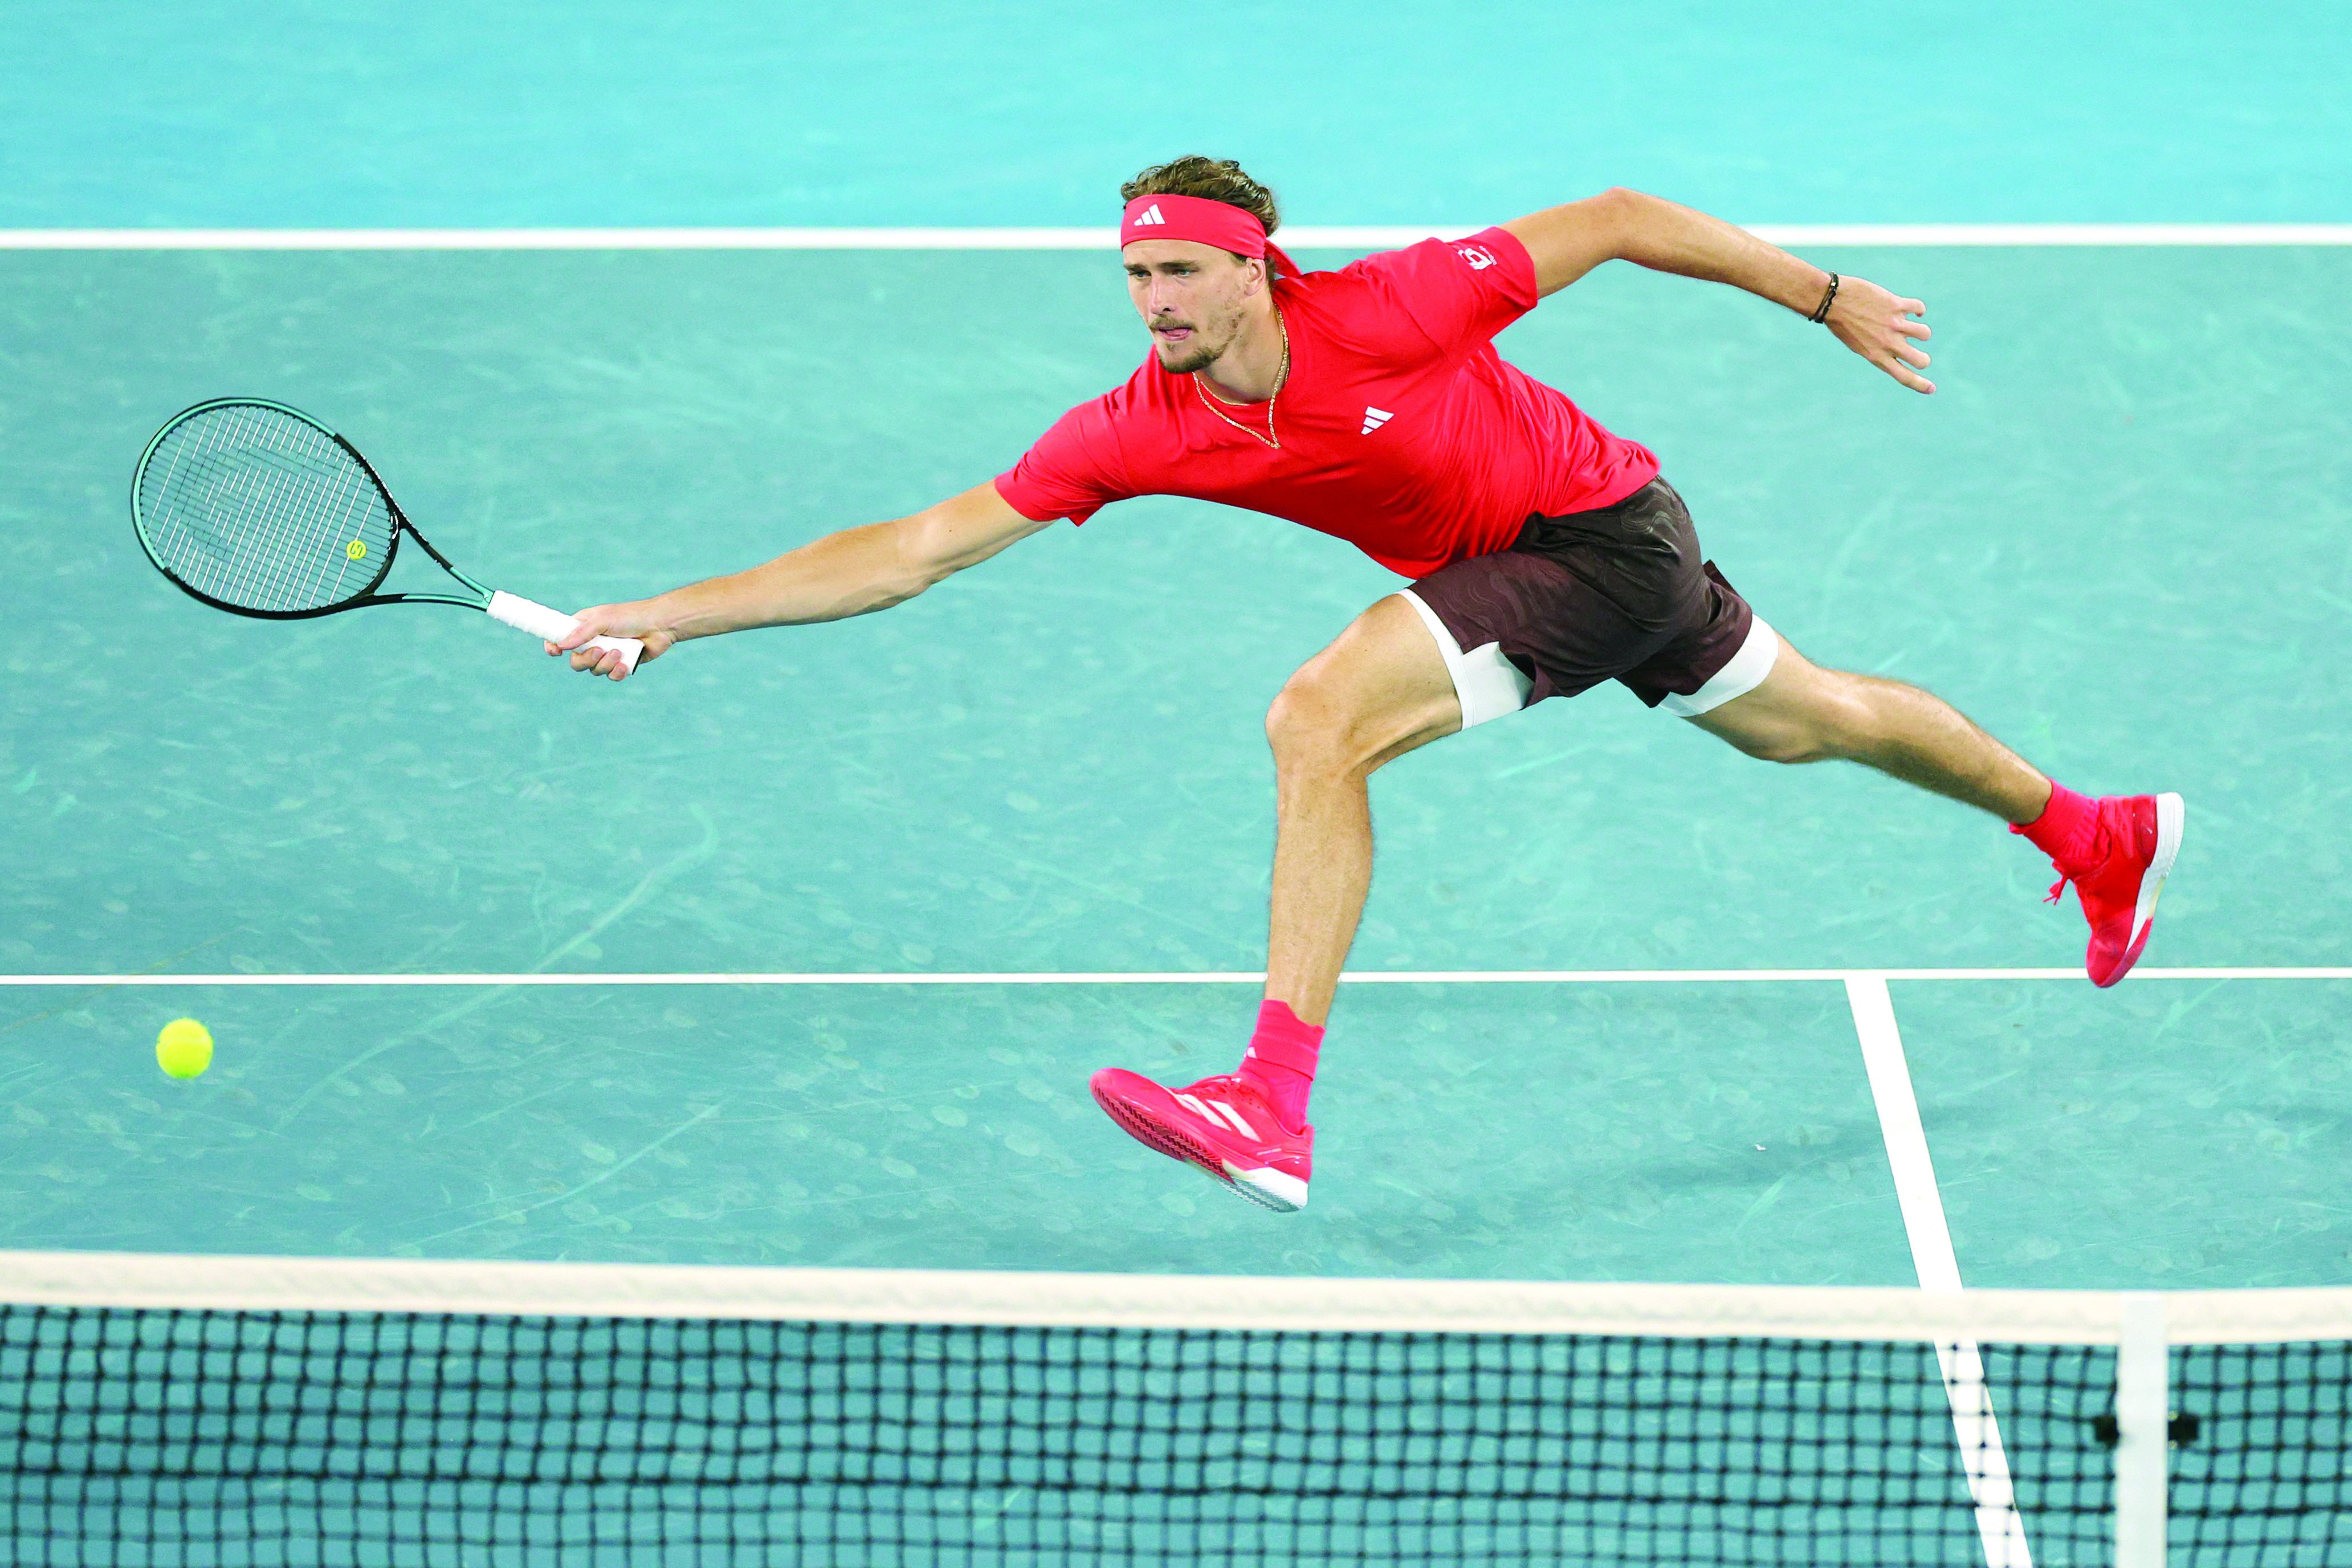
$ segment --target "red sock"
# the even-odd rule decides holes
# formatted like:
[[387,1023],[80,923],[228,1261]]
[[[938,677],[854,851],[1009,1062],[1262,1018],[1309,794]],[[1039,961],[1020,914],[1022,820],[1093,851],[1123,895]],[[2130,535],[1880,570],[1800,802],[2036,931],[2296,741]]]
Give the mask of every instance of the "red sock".
[[2091,853],[2097,820],[2097,801],[2053,781],[2051,796],[2042,813],[2032,822],[2011,826],[2011,831],[2025,836],[2063,869],[2078,865]]
[[1268,999],[1262,1003],[1254,1037],[1236,1073],[1266,1095],[1289,1132],[1303,1128],[1324,1028],[1303,1023],[1285,1002]]

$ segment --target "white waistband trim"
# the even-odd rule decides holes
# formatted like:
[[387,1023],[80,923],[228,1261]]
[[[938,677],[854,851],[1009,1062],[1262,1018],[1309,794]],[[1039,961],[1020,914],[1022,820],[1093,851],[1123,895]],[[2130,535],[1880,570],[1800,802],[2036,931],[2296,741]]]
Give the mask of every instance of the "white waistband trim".
[[1492,642],[1465,653],[1435,612],[1412,590],[1399,590],[1398,595],[1411,602],[1435,641],[1451,676],[1462,712],[1463,729],[1526,707],[1534,683],[1502,653],[1497,643]]
[[1755,616],[1747,637],[1732,658],[1696,692],[1688,695],[1668,694],[1660,705],[1662,712],[1685,718],[1702,715],[1756,688],[1768,677],[1776,662],[1780,644],[1778,633],[1759,616]]

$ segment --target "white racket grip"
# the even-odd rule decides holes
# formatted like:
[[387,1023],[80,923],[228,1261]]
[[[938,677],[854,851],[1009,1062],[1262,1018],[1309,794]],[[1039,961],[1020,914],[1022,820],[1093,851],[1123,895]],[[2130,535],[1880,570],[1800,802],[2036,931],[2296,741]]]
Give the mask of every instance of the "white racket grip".
[[[494,591],[487,612],[498,621],[547,641],[559,642],[571,634],[581,624],[573,616],[502,591]],[[643,651],[643,643],[637,639],[601,637],[593,638],[586,646],[618,651],[625,673],[632,673]]]

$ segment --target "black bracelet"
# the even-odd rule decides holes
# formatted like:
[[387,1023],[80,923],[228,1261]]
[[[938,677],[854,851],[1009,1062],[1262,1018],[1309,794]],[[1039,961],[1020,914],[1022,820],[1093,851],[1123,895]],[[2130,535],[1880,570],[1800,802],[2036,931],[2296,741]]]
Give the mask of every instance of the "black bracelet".
[[1827,290],[1820,305],[1809,317],[1809,320],[1817,324],[1825,322],[1838,292],[1840,282],[1839,275],[1831,272]]

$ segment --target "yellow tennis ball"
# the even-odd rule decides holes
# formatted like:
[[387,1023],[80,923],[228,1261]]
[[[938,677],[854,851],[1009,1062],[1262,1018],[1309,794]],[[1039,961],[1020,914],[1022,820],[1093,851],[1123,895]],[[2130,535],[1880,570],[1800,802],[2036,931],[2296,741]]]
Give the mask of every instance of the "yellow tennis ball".
[[190,1079],[204,1073],[209,1066],[213,1053],[213,1038],[205,1027],[195,1019],[182,1018],[166,1024],[160,1032],[156,1043],[156,1056],[163,1072],[176,1079]]

